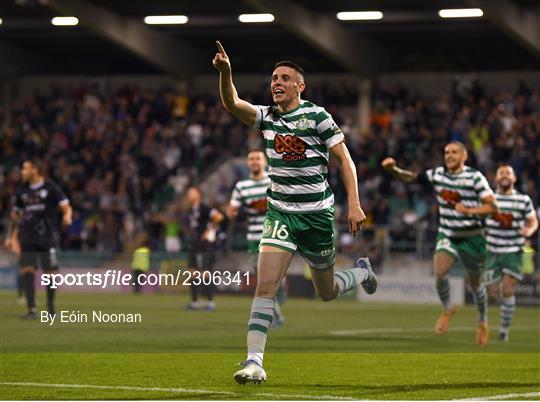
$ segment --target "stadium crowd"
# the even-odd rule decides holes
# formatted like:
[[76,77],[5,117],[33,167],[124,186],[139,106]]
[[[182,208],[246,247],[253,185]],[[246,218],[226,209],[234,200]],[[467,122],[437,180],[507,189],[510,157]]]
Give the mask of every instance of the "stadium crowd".
[[[75,88],[54,88],[47,93],[13,101],[3,119],[5,124],[1,131],[0,210],[4,223],[9,211],[10,199],[20,181],[20,163],[27,158],[35,155],[44,159],[49,176],[58,182],[68,194],[74,209],[74,219],[62,241],[63,248],[117,252],[140,230],[150,230],[153,248],[165,248],[165,237],[182,235],[181,218],[176,219],[183,195],[177,195],[169,178],[183,173],[193,181],[198,181],[229,155],[243,155],[247,149],[261,147],[260,135],[231,117],[213,96],[188,96],[183,91],[170,89],[148,90],[126,87],[110,95],[93,85]],[[520,85],[514,93],[491,94],[477,82],[468,82],[457,82],[447,94],[432,99],[400,85],[392,87],[375,86],[372,93],[372,111],[369,132],[361,132],[355,122],[356,94],[347,85],[321,84],[306,92],[305,98],[325,107],[344,131],[353,159],[357,163],[361,197],[368,219],[365,226],[376,237],[376,228],[386,227],[394,244],[411,241],[420,222],[424,222],[428,232],[436,229],[437,212],[432,195],[418,186],[405,187],[383,172],[379,162],[387,155],[395,156],[399,165],[421,171],[441,164],[443,145],[451,139],[465,142],[470,151],[468,164],[481,169],[492,184],[496,166],[502,162],[511,163],[519,177],[517,188],[530,195],[537,208],[540,202],[540,89]],[[345,192],[338,169],[330,169],[329,181],[335,192],[338,222],[345,222]],[[266,87],[245,98],[259,105],[270,102]],[[339,240],[344,248],[351,244],[351,239],[344,233]]]

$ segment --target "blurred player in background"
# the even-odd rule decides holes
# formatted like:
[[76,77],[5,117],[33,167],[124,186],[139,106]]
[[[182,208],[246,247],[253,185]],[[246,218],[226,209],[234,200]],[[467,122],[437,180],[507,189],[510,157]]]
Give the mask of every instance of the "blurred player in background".
[[[248,248],[248,252],[251,257],[250,270],[255,271],[257,266],[259,244],[262,237],[263,227],[267,209],[267,190],[271,182],[266,170],[267,162],[265,154],[262,150],[251,150],[248,154],[248,167],[250,171],[250,177],[235,184],[227,211],[229,219],[234,219],[237,215],[240,208],[243,207],[248,215],[248,230],[247,234]],[[274,318],[272,322],[272,326],[279,327],[283,325],[284,317],[281,311],[280,304],[284,302],[285,296],[285,277],[279,288],[274,307]]]
[[490,294],[494,296],[499,295],[499,286],[502,292],[500,296],[500,329],[499,340],[508,341],[510,327],[516,306],[515,293],[518,282],[522,279],[523,255],[523,249],[526,238],[531,236],[538,228],[538,220],[530,197],[515,190],[516,177],[513,168],[508,165],[503,165],[498,168],[496,175],[497,190],[495,195],[499,209],[499,213],[486,217],[486,236],[488,255],[483,281],[488,287]]
[[141,293],[141,289],[140,280],[141,275],[145,275],[151,268],[151,258],[150,241],[148,236],[144,235],[144,237],[141,242],[140,246],[135,249],[133,253],[131,264],[132,273],[133,277],[133,291],[137,294]]
[[266,374],[263,368],[263,357],[268,329],[272,322],[274,313],[274,299],[294,254],[298,250],[311,267],[312,279],[318,297],[329,302],[361,284],[368,294],[376,292],[377,282],[367,258],[358,259],[356,267],[334,273],[335,255],[333,219],[334,196],[326,178],[330,153],[340,162],[344,184],[348,195],[348,218],[349,230],[354,234],[359,231],[366,217],[360,205],[356,172],[356,168],[344,143],[344,135],[328,113],[322,108],[300,98],[305,88],[303,68],[289,61],[277,63],[272,74],[271,83],[271,95],[276,106],[255,106],[239,98],[232,79],[231,63],[220,42],[216,42],[218,51],[213,60],[213,65],[220,72],[219,86],[222,103],[227,110],[247,125],[262,130],[269,163],[269,175],[271,182],[268,192],[268,206],[259,250],[257,286],[248,325],[247,344],[247,357],[242,369],[233,374],[235,381],[242,384],[248,382],[259,383],[266,380]]
[[[183,226],[184,230],[187,234],[188,267],[194,274],[198,271],[201,276],[206,272],[211,274],[214,268],[215,256],[214,246],[216,242],[216,235],[219,223],[223,221],[224,217],[217,209],[211,208],[202,202],[203,195],[200,189],[196,186],[191,186],[187,192],[187,200],[189,208],[185,217],[187,222]],[[208,286],[201,281],[201,284],[195,284],[194,280],[199,276],[193,275],[190,287],[191,293],[191,301],[186,308],[193,310],[199,310],[204,309],[210,311],[214,311],[216,306],[213,298],[214,286],[211,280]],[[203,305],[198,300],[200,288],[207,299],[207,303]]]
[[[60,229],[58,213],[60,209],[62,215],[61,224],[65,226],[71,225],[72,219],[72,210],[67,197],[56,183],[44,178],[44,172],[42,163],[35,159],[24,161],[22,168],[22,176],[23,184],[16,194],[14,199],[6,241],[6,247],[13,250],[17,243],[17,236],[20,246],[20,280],[26,297],[28,312],[23,318],[36,319],[35,286],[34,279],[36,271],[40,266],[44,273],[52,273],[58,270],[57,250],[60,238]],[[50,314],[55,314],[55,290],[49,285],[47,289],[47,309]]]
[[451,142],[444,147],[444,166],[433,168],[421,173],[417,173],[399,168],[393,158],[389,157],[382,161],[382,166],[396,178],[406,183],[418,182],[423,185],[434,187],[439,208],[439,227],[433,263],[436,277],[436,289],[444,308],[435,326],[435,332],[440,335],[446,332],[451,318],[457,309],[451,305],[448,275],[457,258],[461,259],[467,271],[467,282],[473,293],[478,314],[478,323],[476,339],[479,346],[486,346],[489,341],[487,306],[488,301],[485,286],[481,281],[486,255],[486,248],[480,216],[497,212],[497,205],[492,191],[486,179],[481,172],[465,165],[468,155],[465,146],[459,142]]

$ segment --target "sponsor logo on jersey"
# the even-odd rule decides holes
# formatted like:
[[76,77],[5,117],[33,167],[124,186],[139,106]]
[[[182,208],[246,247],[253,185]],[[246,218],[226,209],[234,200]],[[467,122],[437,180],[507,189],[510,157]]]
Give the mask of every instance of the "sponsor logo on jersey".
[[461,201],[461,197],[459,192],[446,189],[443,189],[440,193],[441,198],[448,204],[451,206],[454,206]]
[[249,203],[249,208],[251,208],[261,213],[264,212],[266,212],[267,208],[267,200],[265,199],[261,199],[257,200],[253,200],[253,201]]
[[503,228],[511,228],[512,226],[513,219],[513,215],[510,213],[496,213],[493,215],[493,219]]
[[276,134],[274,141],[274,149],[278,154],[282,154],[282,159],[287,162],[301,161],[308,159],[305,153],[306,147],[306,143],[299,137],[289,134],[284,135]]
[[24,210],[28,212],[44,211],[46,209],[46,205],[41,203],[37,203],[39,204],[31,204],[26,206]]
[[331,248],[321,251],[320,255],[323,257],[326,257],[332,255],[334,253],[335,249],[336,248],[332,247]]

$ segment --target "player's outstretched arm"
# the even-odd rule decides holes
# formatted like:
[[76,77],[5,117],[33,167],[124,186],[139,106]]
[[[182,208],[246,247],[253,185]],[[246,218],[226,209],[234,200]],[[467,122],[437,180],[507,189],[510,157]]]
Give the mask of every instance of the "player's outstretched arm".
[[395,159],[388,157],[383,160],[381,164],[384,169],[390,173],[396,178],[406,183],[411,183],[416,182],[418,178],[418,174],[414,172],[399,168],[396,163]]
[[237,91],[233,83],[231,66],[229,58],[220,42],[216,40],[216,43],[218,50],[213,60],[213,66],[220,72],[220,79],[219,83],[220,95],[223,105],[227,110],[240,120],[247,125],[252,126],[255,124],[257,111],[255,107],[248,102],[239,98]]
[[356,168],[348,150],[345,144],[342,142],[330,148],[330,153],[339,160],[344,184],[348,198],[348,219],[349,231],[355,236],[357,231],[359,231],[366,217],[361,207],[358,190],[358,182],[356,172]]

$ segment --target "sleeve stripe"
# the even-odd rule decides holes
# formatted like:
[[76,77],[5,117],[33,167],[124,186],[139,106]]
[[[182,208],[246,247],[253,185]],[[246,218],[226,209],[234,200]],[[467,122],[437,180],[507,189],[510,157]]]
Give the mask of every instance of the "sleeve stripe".
[[326,145],[328,149],[330,149],[335,146],[345,141],[345,138],[343,134],[339,135],[337,135],[333,136],[326,141]]
[[331,130],[333,120],[330,118],[328,118],[316,126],[317,130],[319,133],[323,133],[326,131]]

